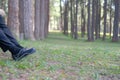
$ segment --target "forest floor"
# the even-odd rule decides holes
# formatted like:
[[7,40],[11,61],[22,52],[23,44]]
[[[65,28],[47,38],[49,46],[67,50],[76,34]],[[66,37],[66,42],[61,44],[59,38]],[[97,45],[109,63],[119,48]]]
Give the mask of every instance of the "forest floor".
[[29,56],[28,56],[20,61],[13,61],[9,52],[3,54],[1,50],[0,58],[0,80],[120,80],[120,42],[116,43],[113,43],[109,40],[104,41],[98,40],[94,42],[88,42],[83,39],[75,40],[63,35],[59,33],[50,33],[47,39],[46,39],[42,41],[19,41],[20,43],[21,44],[26,47],[35,47],[37,51],[36,53]]

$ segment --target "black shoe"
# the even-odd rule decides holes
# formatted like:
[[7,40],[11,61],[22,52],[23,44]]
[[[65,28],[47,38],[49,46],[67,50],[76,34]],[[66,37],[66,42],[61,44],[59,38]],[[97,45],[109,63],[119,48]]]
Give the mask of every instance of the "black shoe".
[[12,55],[13,60],[18,61],[27,56],[28,55],[32,54],[33,53],[37,51],[33,48],[27,49],[24,48],[20,50],[18,54],[14,55]]

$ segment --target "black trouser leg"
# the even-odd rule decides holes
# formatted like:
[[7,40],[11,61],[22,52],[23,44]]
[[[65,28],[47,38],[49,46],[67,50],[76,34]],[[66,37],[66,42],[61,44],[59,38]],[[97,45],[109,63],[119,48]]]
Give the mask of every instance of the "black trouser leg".
[[8,50],[4,45],[0,44],[0,46],[3,52],[6,52]]
[[4,52],[4,50],[8,50],[13,54],[19,53],[18,52],[22,49],[18,47],[10,41],[8,37],[4,34],[3,30],[0,28],[0,48],[1,46]]
[[13,36],[8,27],[6,27],[2,29],[4,32],[4,33],[12,43],[14,43],[17,47],[22,48],[23,48],[17,41]]

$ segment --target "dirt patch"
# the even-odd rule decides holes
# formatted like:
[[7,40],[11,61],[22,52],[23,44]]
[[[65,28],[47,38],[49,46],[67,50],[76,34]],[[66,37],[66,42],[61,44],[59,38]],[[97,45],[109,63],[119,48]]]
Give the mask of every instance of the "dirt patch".
[[100,78],[100,80],[120,80],[120,75],[101,75]]

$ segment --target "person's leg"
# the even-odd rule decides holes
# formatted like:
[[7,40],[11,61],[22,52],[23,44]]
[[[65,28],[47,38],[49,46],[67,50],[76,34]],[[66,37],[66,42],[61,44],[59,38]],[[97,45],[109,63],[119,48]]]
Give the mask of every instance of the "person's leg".
[[9,50],[11,52],[13,60],[17,61],[20,60],[26,56],[31,54],[35,52],[36,50],[33,48],[28,49],[22,48],[17,47],[16,45],[12,43],[4,33],[0,27],[0,48],[1,46],[3,50]]
[[10,41],[4,33],[2,29],[0,27],[0,46],[4,52],[7,50],[8,50],[13,54],[20,52],[18,51],[22,49],[18,47]]
[[3,52],[6,52],[8,50],[4,45],[0,44],[0,46]]
[[8,47],[7,49],[5,45],[4,47],[4,45],[0,43],[0,47],[4,53],[5,52],[8,51]]
[[18,47],[21,48],[23,48],[17,41],[13,36],[11,32],[7,26],[1,30],[5,31],[4,32],[4,33],[10,41]]

